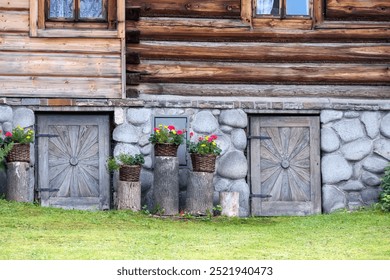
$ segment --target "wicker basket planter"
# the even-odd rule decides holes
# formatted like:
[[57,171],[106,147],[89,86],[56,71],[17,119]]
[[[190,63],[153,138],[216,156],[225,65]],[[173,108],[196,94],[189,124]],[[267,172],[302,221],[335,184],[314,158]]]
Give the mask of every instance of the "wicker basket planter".
[[212,154],[205,155],[195,154],[191,154],[191,158],[193,170],[195,172],[206,172],[213,173],[215,170],[216,155]]
[[165,143],[161,144],[157,143],[154,146],[155,156],[165,156],[176,157],[177,155],[177,150],[179,145],[169,143]]
[[122,181],[133,182],[137,182],[141,179],[140,178],[141,165],[122,165],[119,170],[119,180]]
[[7,156],[6,161],[9,162],[30,162],[30,144],[25,144],[15,143],[12,149],[8,155]]

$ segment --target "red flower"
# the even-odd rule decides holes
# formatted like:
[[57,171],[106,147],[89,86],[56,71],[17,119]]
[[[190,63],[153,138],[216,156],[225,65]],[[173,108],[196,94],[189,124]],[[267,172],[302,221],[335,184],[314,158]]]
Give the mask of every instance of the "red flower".
[[184,134],[183,133],[183,131],[181,130],[177,130],[177,134],[180,135]]
[[155,133],[156,132],[160,130],[159,128],[154,128]]
[[192,132],[190,132],[190,138],[194,136],[194,133]]
[[175,127],[173,125],[169,125],[168,128],[170,130],[175,130]]
[[5,135],[7,137],[12,137],[12,133],[10,132],[6,132]]
[[216,140],[218,138],[217,135],[214,134],[209,137],[213,140]]

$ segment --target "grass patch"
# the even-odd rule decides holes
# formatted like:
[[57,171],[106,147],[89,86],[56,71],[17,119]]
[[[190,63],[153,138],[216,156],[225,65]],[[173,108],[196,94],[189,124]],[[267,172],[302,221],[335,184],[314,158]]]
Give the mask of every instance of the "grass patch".
[[129,211],[107,211],[93,212],[41,207],[37,205],[11,202],[0,199],[0,259],[5,260],[69,260],[121,260],[125,259],[134,260],[188,260],[192,259],[205,260],[227,260],[231,259],[252,260],[262,259],[275,260],[287,259],[292,260],[309,260],[313,259],[330,260],[390,260],[390,214],[370,209],[353,212],[340,212],[327,215],[319,215],[307,217],[267,217],[235,218],[217,217],[210,220],[202,219],[179,220],[154,218],[143,214]]

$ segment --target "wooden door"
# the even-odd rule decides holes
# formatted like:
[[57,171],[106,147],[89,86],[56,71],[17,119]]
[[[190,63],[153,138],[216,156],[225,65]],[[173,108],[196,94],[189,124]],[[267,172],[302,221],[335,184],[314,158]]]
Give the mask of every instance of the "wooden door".
[[[314,116],[304,116],[300,117],[282,116],[273,117],[269,116],[257,116],[250,119],[250,158],[251,210],[253,215],[262,216],[295,215],[307,215],[321,212],[320,156],[319,137],[319,118]],[[259,140],[256,136],[263,136]]]
[[45,206],[51,206],[72,209],[109,209],[110,195],[109,175],[106,169],[105,163],[109,153],[109,115],[51,115],[38,115],[38,182],[41,204]]

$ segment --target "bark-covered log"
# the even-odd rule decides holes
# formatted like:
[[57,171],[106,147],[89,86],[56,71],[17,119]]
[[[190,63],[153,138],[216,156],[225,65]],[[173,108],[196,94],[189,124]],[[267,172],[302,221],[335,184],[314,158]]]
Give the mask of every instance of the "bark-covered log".
[[154,196],[154,204],[157,209],[162,212],[163,215],[175,215],[179,213],[179,161],[177,157],[155,156],[154,179],[154,184],[153,188]]
[[33,190],[30,186],[29,167],[29,163],[25,162],[11,162],[7,164],[7,180],[6,199],[15,201],[20,202],[33,202]]
[[186,212],[196,215],[204,215],[208,213],[212,213],[213,203],[213,195],[214,191],[213,184],[213,173],[205,172],[190,172],[190,174],[187,188],[186,201]]
[[239,214],[239,193],[237,192],[220,192],[220,204],[222,208],[222,210],[221,214],[230,217],[237,217]]
[[134,211],[138,211],[141,210],[141,186],[140,182],[135,182],[119,181],[118,184],[118,192],[117,196],[118,202],[118,209],[129,209]]

